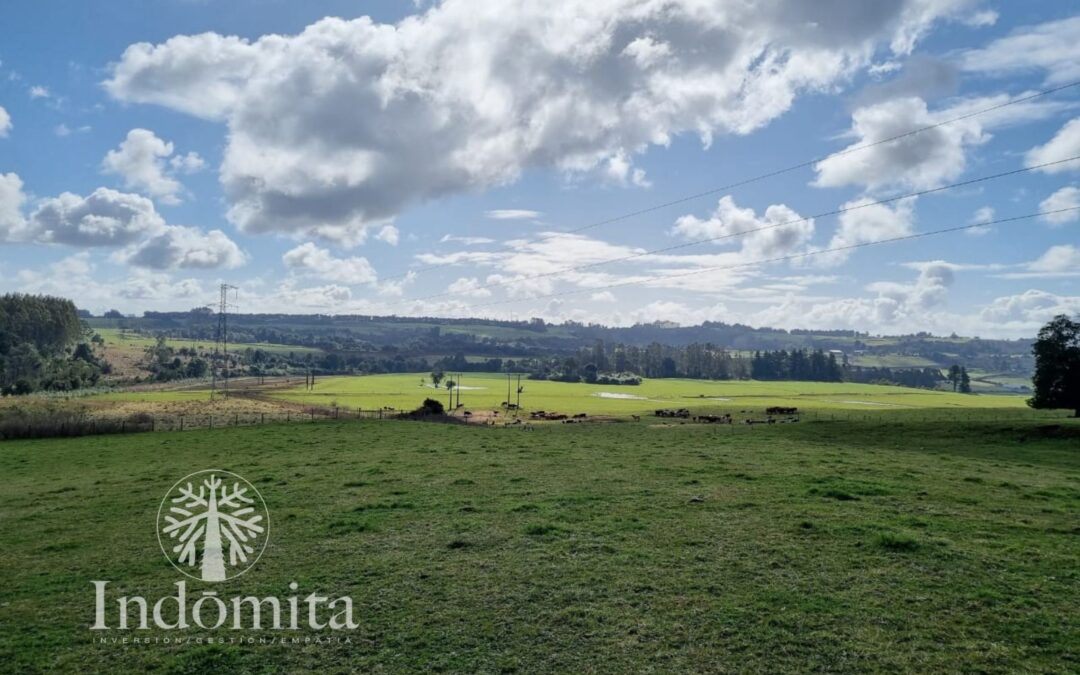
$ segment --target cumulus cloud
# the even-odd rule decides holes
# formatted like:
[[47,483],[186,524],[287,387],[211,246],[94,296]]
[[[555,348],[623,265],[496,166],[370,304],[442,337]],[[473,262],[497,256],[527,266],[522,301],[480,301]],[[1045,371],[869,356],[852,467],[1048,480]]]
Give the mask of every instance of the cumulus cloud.
[[[891,204],[879,204],[868,198],[861,198],[843,204],[841,208],[845,211],[839,215],[837,230],[826,248],[831,249],[848,247],[903,236],[912,233],[915,219],[915,198],[902,199]],[[852,250],[839,250],[821,254],[814,257],[814,263],[823,266],[837,265],[847,260],[851,254]]]
[[954,180],[966,170],[968,150],[990,140],[988,129],[1046,117],[1061,109],[1064,104],[1043,102],[1025,102],[975,117],[957,121],[853,153],[853,148],[874,143],[1007,102],[1007,95],[966,99],[941,110],[931,111],[920,97],[900,97],[858,108],[853,113],[850,134],[856,141],[843,150],[828,157],[815,165],[817,176],[813,184],[820,187],[860,186],[867,189],[901,186],[917,189],[931,188]]
[[248,256],[225,233],[219,230],[204,232],[196,228],[180,226],[167,226],[164,231],[119,254],[119,259],[131,265],[153,269],[197,268],[202,269],[235,268],[245,264]]
[[1040,211],[1048,213],[1040,218],[1051,225],[1059,226],[1072,222],[1080,221],[1080,210],[1066,211],[1058,213],[1049,213],[1055,211],[1059,211],[1063,209],[1080,209],[1080,188],[1073,186],[1067,186],[1056,191],[1040,203]]
[[383,225],[409,205],[451,194],[511,183],[530,167],[613,176],[632,185],[648,181],[633,159],[650,146],[669,144],[677,134],[696,133],[708,144],[716,134],[753,132],[789,109],[799,92],[830,90],[866,66],[884,43],[903,55],[940,19],[971,17],[972,0],[892,0],[888,2],[775,0],[762,4],[627,0],[589,2],[519,0],[510,7],[503,0],[446,0],[396,24],[379,24],[370,19],[323,19],[294,36],[268,35],[253,41],[211,33],[174,37],[159,45],[135,44],[126,49],[104,86],[119,100],[157,104],[227,124],[230,132],[220,173],[232,222],[248,232],[302,233],[347,240],[374,224]]
[[1080,312],[1080,296],[1062,296],[1036,289],[1032,289],[1019,294],[997,298],[981,311],[980,315],[983,320],[1000,325],[1004,328],[1015,326],[1033,331],[1039,326],[1058,314],[1075,314]]
[[400,239],[400,234],[399,229],[392,225],[385,225],[380,230],[376,236],[377,239],[392,246],[397,246]]
[[336,283],[349,285],[374,284],[377,278],[376,272],[365,257],[336,258],[328,249],[318,247],[315,243],[307,242],[285,253],[282,259],[287,269],[300,276],[309,276]]
[[675,223],[673,233],[691,240],[722,238],[714,243],[721,244],[738,242],[748,261],[788,255],[803,251],[815,232],[814,220],[804,218],[786,205],[778,204],[769,206],[760,219],[752,208],[739,208],[730,195],[725,195],[719,202],[711,217],[705,220],[692,215],[681,216]]
[[[1048,143],[1033,148],[1025,155],[1025,164],[1030,167],[1061,160],[1080,155],[1080,117],[1071,120],[1064,125]],[[1050,174],[1080,170],[1080,161],[1073,161],[1042,168],[1038,171]]]
[[954,283],[954,274],[952,266],[942,260],[922,264],[917,278],[913,283],[877,282],[868,285],[866,289],[878,293],[878,297],[893,301],[897,312],[913,313],[929,310],[945,303],[948,288]]
[[930,314],[946,304],[949,287],[954,283],[954,266],[942,261],[918,263],[918,275],[913,282],[877,282],[867,285],[866,290],[873,292],[875,297],[858,297],[831,299],[815,302],[793,296],[780,303],[771,305],[754,316],[752,323],[758,325],[835,329],[909,330],[915,326],[924,331],[932,321]]
[[595,302],[610,303],[616,302],[616,298],[614,294],[609,291],[603,291],[591,294],[590,299]]
[[14,173],[0,174],[0,241],[6,241],[19,240],[25,236],[26,221],[23,215],[23,206],[26,201],[26,196],[23,191],[23,183],[20,177]]
[[105,309],[118,306],[139,311],[150,309],[175,309],[199,304],[208,294],[195,279],[177,279],[167,274],[138,269],[131,270],[122,278],[99,279],[96,274],[97,270],[88,251],[83,251],[44,266],[17,272],[18,287],[22,292],[48,294],[74,298],[81,307]]
[[[989,206],[984,206],[976,210],[968,224],[977,225],[995,220],[996,212],[994,208]],[[993,230],[993,226],[983,225],[985,226],[973,227],[964,231],[965,235],[976,237],[982,236],[988,234]]]
[[177,155],[172,157],[169,161],[169,165],[174,171],[186,174],[196,173],[204,169],[206,165],[205,160],[196,152],[190,151],[184,155]]
[[99,188],[86,197],[66,192],[56,197],[43,200],[30,217],[30,226],[39,241],[77,246],[116,246],[130,244],[144,236],[156,234],[165,228],[164,219],[157,213],[152,202],[145,197],[104,188]]
[[1048,83],[1059,84],[1080,79],[1080,17],[1074,17],[1016,29],[1008,36],[995,40],[985,47],[966,51],[960,57],[961,66],[965,71],[1004,75],[1009,75],[1031,71],[1044,71]]
[[0,138],[6,138],[13,127],[10,115],[1,105],[0,107]]
[[150,200],[139,195],[99,188],[86,197],[70,193],[40,200],[29,218],[24,216],[24,205],[27,200],[20,177],[13,173],[0,175],[0,241],[60,244],[77,247],[127,247],[115,254],[116,261],[153,269],[194,268],[232,268],[243,264],[248,258],[220,229],[206,233],[196,228],[167,225]]
[[122,176],[126,188],[142,191],[166,204],[176,204],[180,202],[179,194],[184,187],[171,174],[170,169],[187,173],[199,170],[205,164],[200,156],[194,152],[181,156],[174,156],[174,145],[159,138],[150,130],[137,128],[130,130],[126,138],[117,149],[108,151],[102,163],[104,173]]
[[491,296],[491,291],[483,287],[479,279],[462,277],[451,283],[447,289],[448,293],[454,296],[463,297],[482,298]]

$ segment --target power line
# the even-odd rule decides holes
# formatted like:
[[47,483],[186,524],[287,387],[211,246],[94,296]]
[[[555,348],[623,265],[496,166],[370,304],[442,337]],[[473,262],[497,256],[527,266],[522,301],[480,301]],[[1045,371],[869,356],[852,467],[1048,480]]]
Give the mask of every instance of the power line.
[[[579,227],[539,237],[534,243],[538,243],[567,234],[573,234],[647,214],[779,176],[811,166],[831,157],[839,157],[863,151],[925,132],[1059,92],[1080,85],[1080,79],[1056,87],[1040,90],[1022,97],[960,115],[902,133],[875,141],[864,143],[785,167],[679,198],[583,225]],[[453,262],[447,262],[422,266],[404,273],[383,278],[388,281],[407,278],[411,274],[417,274],[450,266]]]
[[[809,216],[717,236],[690,241],[650,250],[532,275],[520,276],[505,280],[486,283],[478,286],[475,290],[496,288],[531,280],[563,274],[636,259],[686,248],[706,243],[711,243],[784,227],[813,220],[913,198],[1010,176],[1029,172],[1056,165],[1080,160],[1080,154],[1072,157],[954,183],[845,207]],[[413,302],[430,300],[455,295],[451,291],[401,300],[398,305]]]
[[[905,235],[855,244],[835,247],[735,264],[696,269],[687,272],[665,275],[655,275],[619,283],[534,296],[527,300],[532,301],[594,292],[658,281],[680,278],[719,271],[723,271],[806,258],[819,255],[863,248],[876,245],[916,239],[996,225],[1020,221],[1067,212],[1078,211],[1080,207],[1071,207],[981,222],[967,225]],[[515,299],[483,303],[467,306],[469,310],[518,302],[523,301]]]

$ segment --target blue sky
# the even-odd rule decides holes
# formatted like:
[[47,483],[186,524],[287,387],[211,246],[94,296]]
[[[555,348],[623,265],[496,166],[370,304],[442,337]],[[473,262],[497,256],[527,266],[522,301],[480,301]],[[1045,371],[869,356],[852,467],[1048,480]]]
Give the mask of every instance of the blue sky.
[[[833,153],[1080,80],[1080,17],[1070,3],[921,0],[733,3],[681,0],[366,2],[171,0],[80,3],[42,0],[5,9],[0,38],[0,290],[61,294],[92,310],[184,309],[211,303],[221,281],[238,285],[240,310],[569,319],[621,324],[664,319],[689,324],[707,320],[794,327],[1027,336],[1055,312],[1080,313],[1080,160],[973,185],[877,205],[905,194],[1080,155],[1080,86],[964,119],[899,141],[838,156]],[[881,239],[1048,211],[1057,213],[973,230],[877,245]],[[653,207],[816,158],[829,158],[798,170],[661,209]]]

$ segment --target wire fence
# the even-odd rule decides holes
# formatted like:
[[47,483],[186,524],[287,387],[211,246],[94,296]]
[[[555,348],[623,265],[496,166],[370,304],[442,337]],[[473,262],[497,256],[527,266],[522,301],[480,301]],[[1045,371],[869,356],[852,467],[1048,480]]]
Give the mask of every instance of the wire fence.
[[78,413],[66,414],[44,414],[9,416],[0,420],[0,440],[70,437],[93,435],[140,433],[164,431],[184,431],[278,424],[312,423],[331,420],[394,419],[400,412],[392,409],[312,409],[303,410],[287,410],[279,412],[239,412],[196,414],[161,414],[139,413],[125,417],[93,416]]
[[[476,426],[535,429],[538,425],[627,422],[669,426],[682,425],[708,426],[737,432],[788,425],[827,422],[854,422],[873,425],[988,423],[1058,423],[1073,418],[1069,411],[1039,411],[1024,409],[937,408],[856,410],[846,409],[807,409],[788,414],[768,414],[765,409],[736,408],[723,411],[688,411],[685,416],[657,415],[651,413],[616,415],[579,415],[537,419],[524,412],[517,416],[430,416],[423,419]],[[90,416],[84,413],[17,415],[0,418],[0,440],[47,438],[174,431],[178,432],[278,424],[299,424],[338,420],[385,420],[409,418],[410,414],[391,408],[371,409],[338,407],[285,410],[276,412],[254,411],[236,411],[200,414],[161,414],[139,413],[125,417]]]

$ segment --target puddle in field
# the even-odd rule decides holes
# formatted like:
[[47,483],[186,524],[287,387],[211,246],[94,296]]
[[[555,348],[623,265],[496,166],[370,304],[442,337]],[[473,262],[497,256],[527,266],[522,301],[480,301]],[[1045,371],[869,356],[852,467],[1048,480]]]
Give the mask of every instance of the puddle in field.
[[597,392],[592,394],[592,396],[608,399],[631,400],[650,400],[646,397],[630,394],[606,392]]
[[907,407],[898,404],[878,402],[862,401],[841,401],[841,403],[846,404],[866,405],[871,406],[896,407]]

